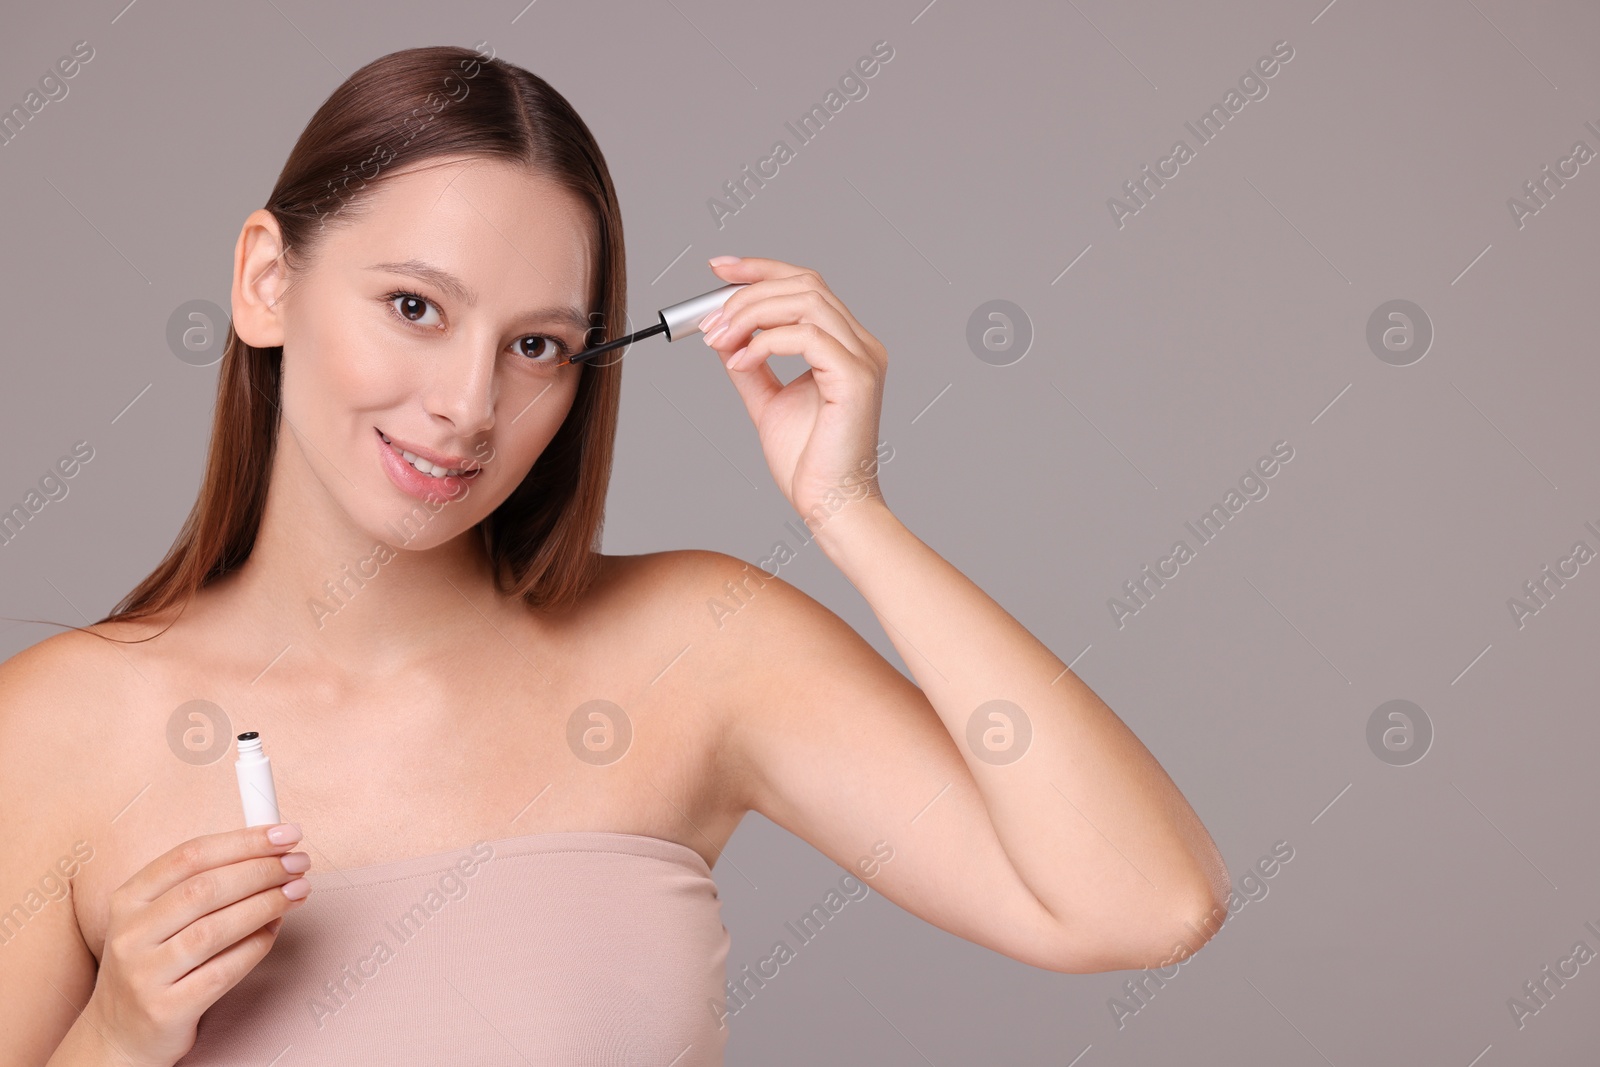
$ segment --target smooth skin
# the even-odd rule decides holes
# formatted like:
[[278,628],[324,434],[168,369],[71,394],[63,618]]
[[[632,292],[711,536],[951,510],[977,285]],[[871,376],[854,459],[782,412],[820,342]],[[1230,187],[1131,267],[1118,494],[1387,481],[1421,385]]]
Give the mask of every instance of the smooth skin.
[[192,1047],[194,1038],[193,1005],[209,1005],[251,971],[273,945],[286,913],[304,904],[308,883],[297,875],[309,869],[308,854],[289,851],[301,835],[298,826],[257,826],[191,839],[156,858],[110,895],[111,933],[104,945],[95,995],[70,1040],[48,1062],[174,1063]]
[[[296,849],[330,872],[545,831],[608,830],[676,840],[713,864],[747,810],[762,812],[926,922],[1038,968],[1079,973],[1167,964],[1200,948],[1225,913],[1229,880],[1211,839],[1168,775],[1110,709],[1023,626],[898,521],[877,486],[876,453],[887,353],[813,270],[766,258],[712,264],[722,282],[744,282],[706,336],[752,420],[775,483],[814,530],[816,544],[866,598],[915,679],[907,679],[834,613],[788,583],[730,555],[694,550],[605,557],[603,574],[576,608],[540,613],[496,592],[474,527],[513,491],[569,411],[583,366],[559,366],[555,338],[580,351],[586,332],[549,309],[585,310],[592,227],[579,201],[551,182],[495,160],[433,160],[380,182],[361,218],[334,225],[292,288],[271,213],[252,212],[236,243],[232,313],[239,336],[257,347],[285,346],[282,419],[262,528],[247,563],[203,591],[179,617],[101,627],[110,637],[154,639],[121,646],[69,630],[0,663],[0,908],[24,899],[80,840],[94,850],[70,878],[71,893],[0,925],[0,1002],[13,1020],[0,1064],[174,1063],[192,1044],[200,1015],[271,950],[277,918],[300,908],[280,888],[298,878],[277,857]],[[211,764],[177,758],[169,727],[197,697],[223,707],[233,730],[260,729],[272,756],[281,808],[305,833],[297,844],[269,843],[265,827],[240,829],[230,745]],[[485,464],[465,495],[430,506],[398,489],[381,464],[376,433]],[[601,697],[622,706],[634,729],[626,755],[603,767],[576,758],[566,743],[572,710]],[[1033,733],[1022,759],[996,764],[967,747],[968,719],[996,698],[1024,708]],[[803,357],[809,369],[783,386],[767,361]],[[378,541],[397,546],[384,562],[371,562]]]

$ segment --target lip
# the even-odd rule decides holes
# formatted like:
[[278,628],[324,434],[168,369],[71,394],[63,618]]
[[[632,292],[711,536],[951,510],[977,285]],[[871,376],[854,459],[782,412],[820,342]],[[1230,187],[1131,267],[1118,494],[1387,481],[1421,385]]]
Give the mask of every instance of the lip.
[[[466,471],[475,471],[480,466],[473,459],[460,456],[453,456],[435,452],[394,437],[391,433],[387,435],[390,441],[398,448],[412,453],[428,461],[436,466]],[[375,427],[375,431],[381,434],[387,433]]]
[[374,436],[386,474],[397,487],[407,494],[429,502],[459,499],[481,472],[482,467],[472,466],[458,458],[441,457],[436,453],[418,450],[390,436],[394,444],[437,465],[460,469],[467,468],[464,474],[436,478],[415,469],[391,444],[384,442],[381,431],[374,427]]

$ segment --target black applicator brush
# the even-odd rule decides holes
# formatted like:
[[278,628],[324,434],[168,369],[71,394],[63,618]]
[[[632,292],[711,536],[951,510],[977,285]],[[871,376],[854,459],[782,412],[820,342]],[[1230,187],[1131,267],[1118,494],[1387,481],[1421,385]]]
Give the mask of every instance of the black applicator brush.
[[625,336],[579,352],[563,362],[562,366],[578,362],[655,334],[665,332],[669,342],[700,332],[697,324],[713,311],[720,309],[732,293],[750,283],[733,283],[669,306],[658,313],[659,320],[657,324]]

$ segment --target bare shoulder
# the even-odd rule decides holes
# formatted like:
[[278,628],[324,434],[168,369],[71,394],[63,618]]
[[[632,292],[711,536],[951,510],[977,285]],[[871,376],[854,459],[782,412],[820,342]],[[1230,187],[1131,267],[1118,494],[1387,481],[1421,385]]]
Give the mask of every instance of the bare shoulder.
[[[0,844],[0,877],[8,904],[32,889],[56,900],[47,890],[63,883],[51,881],[53,870],[68,887],[100,838],[93,828],[105,776],[96,772],[108,741],[107,714],[113,706],[105,695],[129,669],[112,662],[118,655],[100,636],[70,629],[37,642],[0,663]],[[53,935],[35,934],[37,945],[82,945],[72,909],[52,909],[30,925],[55,931]],[[75,976],[63,974],[62,980],[73,984]]]
[[126,707],[127,696],[143,683],[133,661],[118,643],[147,637],[157,628],[148,623],[116,623],[60,632],[33,644],[0,663],[0,780],[26,810],[44,816],[65,789],[80,797],[92,787],[95,775],[85,773],[97,758],[101,744],[115,734],[117,708]]
[[[615,595],[637,608],[641,603],[649,603],[648,622],[652,627],[671,626],[689,642],[701,639],[716,652],[724,653],[739,642],[735,635],[747,642],[778,632],[828,625],[827,618],[838,618],[798,588],[753,563],[714,549],[677,549],[637,555],[604,557],[599,585],[602,596]],[[746,611],[759,605],[760,611]]]
[[[57,633],[19,651],[0,664],[0,755],[10,754],[8,742],[23,738],[46,742],[53,737],[68,745],[75,715],[93,706],[111,686],[138,678],[130,663],[120,658],[112,639],[126,641],[132,636],[144,636],[142,627],[129,624],[108,624]],[[17,768],[8,765],[2,769],[9,773]]]
[[60,698],[81,700],[104,691],[101,687],[125,685],[140,678],[134,657],[141,653],[148,641],[164,630],[163,620],[147,620],[94,623],[81,629],[67,629],[47,637],[23,649],[0,663],[0,694],[39,693],[53,685],[61,685]]
[[598,586],[605,590],[615,585],[631,585],[630,592],[642,589],[665,592],[683,589],[687,583],[719,573],[752,566],[734,556],[713,550],[691,548],[627,555],[602,555]]
[[673,650],[691,667],[699,705],[706,710],[719,741],[718,771],[740,804],[754,797],[756,782],[765,776],[749,737],[771,727],[765,721],[792,704],[795,690],[817,693],[848,685],[845,676],[885,690],[905,681],[844,619],[801,589],[754,563],[714,550],[688,549],[617,558],[619,585],[649,593],[651,628],[671,633]]
[[0,810],[18,811],[30,823],[53,827],[52,833],[77,832],[85,812],[101,812],[120,776],[109,773],[119,750],[145,728],[136,711],[149,691],[157,662],[156,642],[143,643],[163,629],[159,621],[97,623],[80,630],[66,630],[43,639],[0,662],[0,784]]
[[0,891],[8,909],[0,934],[0,998],[25,1026],[7,1034],[6,1062],[43,1062],[72,1024],[76,1005],[86,1002],[95,984],[96,958],[85,937],[81,906],[89,893],[84,882],[109,861],[97,857],[105,849],[109,783],[121,778],[109,765],[140,731],[129,710],[144,685],[124,649],[110,639],[137,640],[159,629],[149,623],[98,625],[51,635],[0,662]]

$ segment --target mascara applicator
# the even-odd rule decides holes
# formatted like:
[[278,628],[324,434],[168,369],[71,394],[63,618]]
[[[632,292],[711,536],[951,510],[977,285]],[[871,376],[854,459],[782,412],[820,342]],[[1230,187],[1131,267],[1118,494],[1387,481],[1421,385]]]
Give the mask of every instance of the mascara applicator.
[[699,332],[698,323],[715,310],[720,309],[731,295],[749,283],[731,283],[714,290],[669,306],[659,311],[657,324],[625,336],[582,351],[572,356],[560,365],[575,363],[655,334],[666,332],[668,341],[674,341]]

